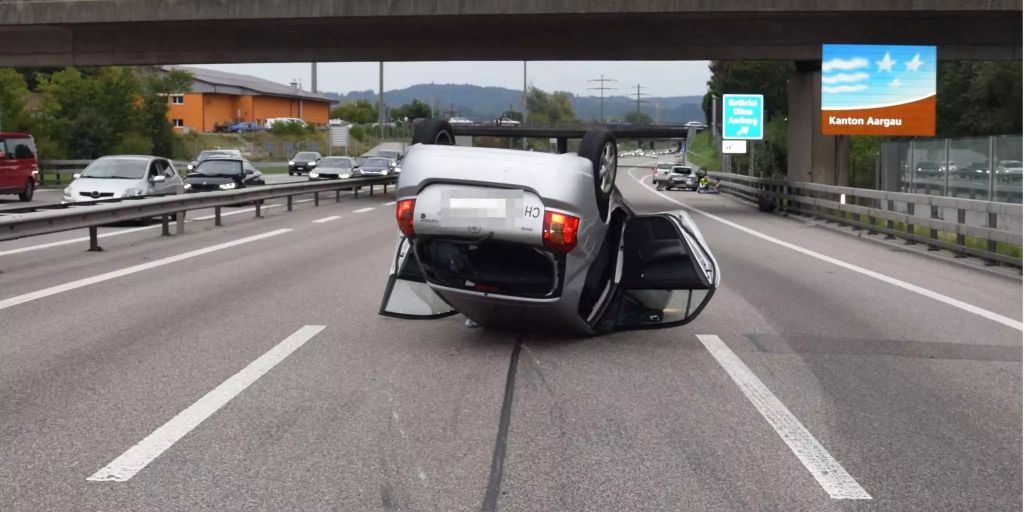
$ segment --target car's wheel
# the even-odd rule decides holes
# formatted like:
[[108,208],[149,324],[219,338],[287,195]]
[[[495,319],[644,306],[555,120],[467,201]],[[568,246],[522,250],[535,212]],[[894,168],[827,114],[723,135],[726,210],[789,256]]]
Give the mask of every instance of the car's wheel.
[[295,174],[291,171],[289,171],[288,174],[289,176],[293,176]]
[[32,179],[28,180],[24,191],[18,194],[20,201],[26,202],[31,201],[34,195],[34,191],[35,185]]
[[455,137],[449,122],[441,119],[422,119],[416,121],[414,125],[412,144],[422,143],[423,144],[446,145],[455,145]]
[[594,187],[599,213],[602,220],[607,220],[611,196],[617,172],[617,162],[618,156],[617,145],[614,135],[607,129],[600,128],[586,131],[577,154],[591,161]]

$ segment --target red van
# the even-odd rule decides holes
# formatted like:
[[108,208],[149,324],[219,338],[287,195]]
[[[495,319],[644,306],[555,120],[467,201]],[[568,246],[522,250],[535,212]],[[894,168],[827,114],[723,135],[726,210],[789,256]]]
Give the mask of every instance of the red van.
[[39,182],[39,170],[34,139],[30,134],[24,133],[0,132],[0,194],[18,194],[20,201],[30,201]]

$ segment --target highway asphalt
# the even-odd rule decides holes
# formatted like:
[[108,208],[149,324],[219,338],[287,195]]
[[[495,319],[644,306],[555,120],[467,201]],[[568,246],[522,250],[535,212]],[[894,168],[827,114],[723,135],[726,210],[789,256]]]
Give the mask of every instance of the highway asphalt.
[[721,264],[722,286],[699,319],[678,329],[625,332],[584,340],[528,330],[507,333],[466,327],[461,316],[424,322],[377,316],[394,243],[393,197],[381,196],[299,203],[293,212],[272,206],[257,220],[247,206],[226,211],[224,227],[213,227],[209,212],[191,212],[184,236],[162,237],[155,226],[104,227],[103,252],[87,253],[82,231],[0,243],[0,509],[15,511],[152,510],[482,510],[493,504],[498,510],[923,511],[1021,510],[1021,281],[859,240],[803,219],[764,214],[730,196],[654,191],[640,159],[624,160],[617,183],[627,200],[641,212],[688,208]]

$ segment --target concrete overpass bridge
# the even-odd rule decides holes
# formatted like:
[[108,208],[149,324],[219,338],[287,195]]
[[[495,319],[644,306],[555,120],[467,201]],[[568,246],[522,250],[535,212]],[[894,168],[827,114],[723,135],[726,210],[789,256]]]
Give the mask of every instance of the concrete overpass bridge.
[[0,3],[0,66],[108,65],[235,62],[475,60],[560,60],[819,59],[821,43],[831,42],[939,45],[945,59],[1021,59],[1021,0],[767,0],[636,0],[627,2],[606,0],[478,0],[467,2],[452,0],[288,0],[130,0],[5,0]]

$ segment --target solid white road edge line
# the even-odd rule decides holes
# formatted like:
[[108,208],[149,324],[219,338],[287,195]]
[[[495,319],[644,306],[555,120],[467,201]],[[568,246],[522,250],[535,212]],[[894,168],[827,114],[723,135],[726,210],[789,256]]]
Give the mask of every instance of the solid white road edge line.
[[796,245],[764,234],[736,223],[706,212],[698,208],[683,203],[661,192],[652,189],[643,183],[643,179],[651,175],[638,179],[630,170],[628,174],[646,190],[678,205],[721,223],[775,244],[835,265],[944,303],[967,312],[972,313],[1020,331],[1024,331],[1024,323],[1002,315],[939,293],[898,279],[893,277],[858,266]]
[[368,208],[363,208],[352,211],[355,213],[362,213],[370,211],[374,209],[376,209],[372,207],[366,207]]
[[160,259],[59,285],[17,296],[0,300],[0,310],[6,309],[21,304],[98,283],[203,255],[244,244],[268,238],[292,231],[292,229],[285,228],[247,237]]
[[383,202],[382,206],[391,206],[396,204],[396,201],[392,201],[384,203]]
[[[0,256],[5,256],[66,245],[76,243],[88,241],[90,237],[86,236],[52,242],[3,251],[0,251]],[[161,227],[157,225],[126,229],[98,234],[98,238],[104,238],[122,235]]]
[[873,499],[831,455],[787,408],[717,335],[695,335],[737,385],[746,397],[787,445],[826,492],[834,499],[863,499],[868,500]]
[[322,218],[312,221],[314,223],[324,223],[339,219],[342,218],[339,216],[330,216]]
[[170,447],[295,351],[323,330],[327,326],[319,325],[305,325],[175,416],[121,455],[86,479],[90,481],[127,481]]

